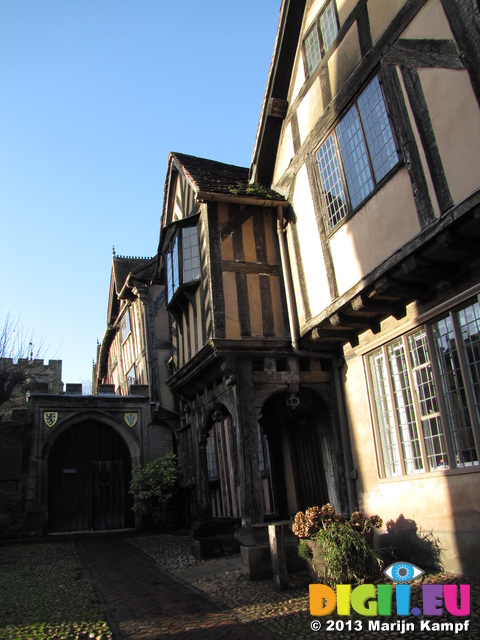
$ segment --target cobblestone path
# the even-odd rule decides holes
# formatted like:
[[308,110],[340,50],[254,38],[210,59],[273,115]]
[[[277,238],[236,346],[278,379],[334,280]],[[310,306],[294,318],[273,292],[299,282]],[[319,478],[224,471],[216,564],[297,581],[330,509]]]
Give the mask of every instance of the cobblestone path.
[[105,609],[108,621],[114,634],[115,640],[159,640],[166,638],[174,640],[265,640],[265,636],[256,625],[240,622],[231,609],[217,604],[199,592],[161,571],[155,562],[121,538],[108,536],[91,539],[86,537],[76,541],[77,551],[90,575],[93,584]]

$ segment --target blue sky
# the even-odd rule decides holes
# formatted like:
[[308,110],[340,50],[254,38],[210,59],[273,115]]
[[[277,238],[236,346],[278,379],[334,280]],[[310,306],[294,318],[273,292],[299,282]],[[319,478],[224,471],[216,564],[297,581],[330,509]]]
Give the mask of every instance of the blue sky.
[[176,151],[243,166],[250,162],[279,16],[280,0],[218,0],[171,2],[161,0],[0,0],[0,270],[3,296],[0,305],[0,327],[7,312],[19,319],[24,331],[45,342],[44,359],[63,359],[63,382],[90,381],[92,360],[96,357],[96,341],[102,339],[105,329],[113,245],[118,255],[152,256],[156,253],[168,153]]

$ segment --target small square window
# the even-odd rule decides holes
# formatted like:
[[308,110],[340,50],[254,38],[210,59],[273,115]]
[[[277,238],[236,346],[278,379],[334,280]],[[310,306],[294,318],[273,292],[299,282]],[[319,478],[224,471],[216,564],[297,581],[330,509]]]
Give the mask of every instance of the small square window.
[[131,332],[130,316],[129,309],[127,309],[127,310],[121,321],[121,337],[123,343],[127,338]]
[[321,61],[321,48],[320,41],[318,33],[316,26],[305,40],[305,52],[307,60],[308,69],[310,76]]
[[338,33],[338,25],[335,6],[335,2],[331,1],[327,6],[320,18],[320,25],[323,38],[324,47],[325,51],[328,51],[332,45]]

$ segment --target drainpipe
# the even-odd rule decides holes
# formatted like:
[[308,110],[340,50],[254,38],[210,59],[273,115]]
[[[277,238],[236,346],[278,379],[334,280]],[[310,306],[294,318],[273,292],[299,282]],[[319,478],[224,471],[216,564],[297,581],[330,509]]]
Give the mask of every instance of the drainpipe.
[[295,302],[292,278],[288,257],[285,236],[283,226],[284,221],[283,206],[279,205],[277,208],[277,231],[279,243],[282,272],[286,294],[287,308],[292,349],[295,354],[300,357],[310,357],[310,352],[305,350],[300,350],[298,345],[299,335],[297,318],[295,308]]

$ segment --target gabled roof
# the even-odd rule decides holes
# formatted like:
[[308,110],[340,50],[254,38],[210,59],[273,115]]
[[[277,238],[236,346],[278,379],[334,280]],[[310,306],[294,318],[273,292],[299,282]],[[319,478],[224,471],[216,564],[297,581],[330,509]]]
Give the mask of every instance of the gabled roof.
[[288,108],[287,97],[305,9],[306,0],[282,0],[278,28],[262,106],[260,116],[250,170],[250,179],[258,185],[271,186],[282,125]]
[[114,279],[116,292],[119,296],[124,288],[130,275],[137,276],[137,278],[148,277],[148,265],[152,262],[153,258],[147,258],[119,256],[114,255],[112,267],[112,276]]
[[167,174],[165,184],[162,218],[162,226],[164,225],[172,182],[172,174],[176,171],[182,174],[193,189],[197,202],[203,202],[216,200],[233,202],[258,201],[265,205],[273,206],[284,202],[283,196],[271,189],[249,183],[249,169],[247,168],[176,152],[171,152],[169,156]]
[[148,282],[154,277],[156,263],[154,258],[146,258],[118,256],[114,253],[112,261],[112,266],[107,316],[107,323],[112,326],[117,318],[120,308],[119,300],[131,298],[132,281],[141,281]]
[[224,195],[229,197],[238,196],[277,200],[282,198],[278,193],[270,189],[265,189],[250,184],[248,180],[249,169],[233,165],[180,153],[172,153],[171,157],[177,166],[184,174],[197,194],[211,194]]
[[107,314],[107,326],[98,355],[99,379],[106,376],[109,349],[117,331],[115,324],[117,322],[120,311],[120,299],[134,299],[132,289],[137,282],[148,283],[153,279],[156,269],[156,258],[143,258],[137,257],[117,256],[114,251],[112,262],[112,266]]
[[114,256],[112,266],[112,277],[114,278],[116,293],[119,294],[122,290],[129,274],[136,269],[144,265],[147,259],[143,258],[128,257],[118,256]]

